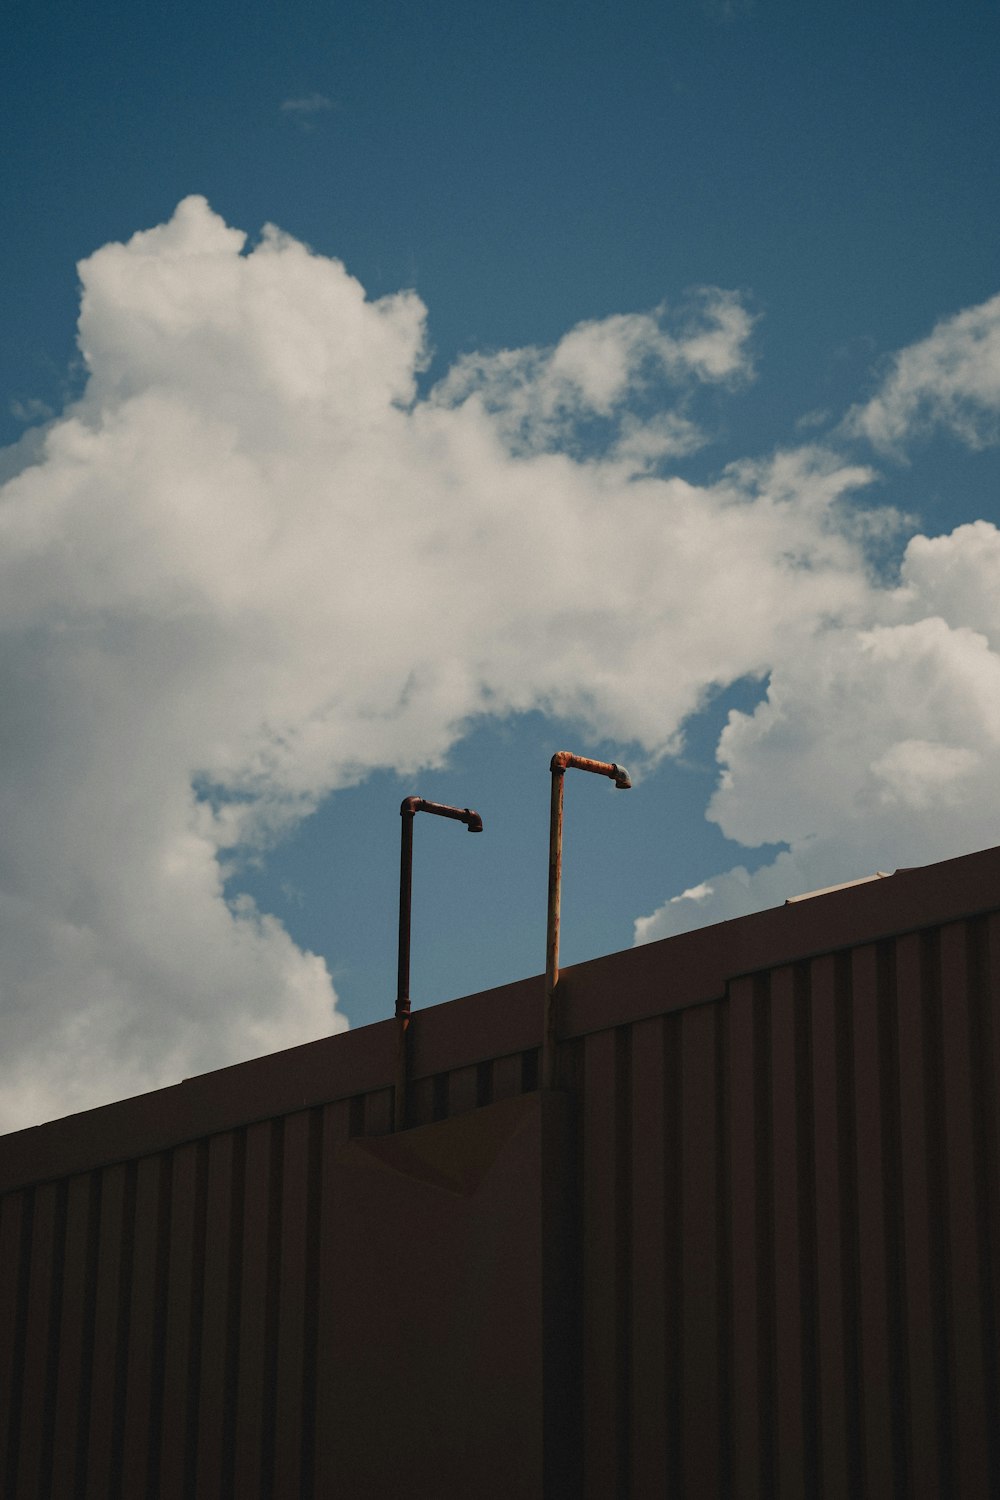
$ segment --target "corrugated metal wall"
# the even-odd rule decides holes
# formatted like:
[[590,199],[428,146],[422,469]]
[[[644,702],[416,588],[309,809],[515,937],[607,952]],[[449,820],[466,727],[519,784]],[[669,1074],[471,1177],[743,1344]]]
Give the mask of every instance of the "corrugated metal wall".
[[[1000,1173],[1000,916],[983,915],[770,968],[731,980],[723,997],[577,1035],[561,1045],[560,1080],[577,1097],[583,1293],[581,1301],[583,1493],[587,1500],[615,1497],[983,1497],[1000,1494]],[[328,1497],[338,1492],[322,1442],[324,1369],[337,1353],[323,1337],[336,1289],[323,1271],[336,1204],[323,1192],[324,1166],[351,1136],[389,1130],[392,1092],[385,1088],[208,1135],[163,1151],[5,1193],[0,1203],[0,1483],[7,1497]],[[445,1118],[536,1088],[538,1053],[531,1049],[418,1078],[413,1093],[414,1123]]]
[[313,1487],[314,1404],[321,1291],[322,1202],[321,1179],[323,1148],[347,1136],[349,1105],[340,1103],[220,1134],[170,1151],[5,1196],[0,1223],[5,1274],[0,1284],[0,1359],[10,1418],[0,1456],[3,1496],[111,1497],[196,1495],[248,1497],[330,1493]]
[[[384,1133],[391,1126],[391,1090],[387,1089],[213,1135],[164,1152],[7,1194],[0,1201],[0,1492],[5,1497],[199,1497],[241,1500],[332,1495],[336,1489],[335,1465],[317,1442],[317,1393],[333,1384],[323,1368],[338,1352],[320,1336],[332,1319],[337,1283],[324,1273],[337,1204],[323,1189],[325,1167],[352,1135]],[[537,1071],[534,1052],[428,1080],[418,1092],[429,1118],[443,1118],[486,1101],[520,1093]]]
[[735,980],[724,1000],[588,1036],[574,1046],[583,1117],[585,1496],[704,1496],[981,1497],[1000,1494],[998,1096],[1000,1069],[1000,922],[994,917],[870,945]]

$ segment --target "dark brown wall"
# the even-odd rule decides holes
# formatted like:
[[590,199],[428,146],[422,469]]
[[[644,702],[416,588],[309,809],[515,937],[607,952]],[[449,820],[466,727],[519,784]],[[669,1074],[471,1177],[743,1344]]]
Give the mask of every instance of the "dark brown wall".
[[[545,1493],[587,1496],[963,1496],[1000,1495],[997,1333],[1000,1329],[1000,851],[987,852],[582,965],[566,972],[558,1081],[571,1099],[576,1146],[559,1148],[576,1197],[577,1327],[557,1339],[576,1354],[565,1388],[579,1410],[580,1482],[566,1469]],[[344,1282],[336,1187],[349,1145],[390,1131],[394,1028],[387,1022],[0,1140],[0,1469],[3,1496],[331,1496],[337,1480],[327,1401],[343,1371],[333,1339]],[[542,984],[535,979],[419,1013],[414,1021],[413,1125],[453,1120],[456,1153],[485,1105],[531,1095],[536,1085]],[[522,1295],[509,1314],[537,1355],[537,1322],[554,1271],[539,1264],[536,1299]],[[487,1208],[467,1233],[502,1252],[513,1221]],[[524,1220],[537,1224],[539,1168],[525,1168]],[[511,1367],[536,1380],[539,1366],[510,1353]],[[467,1495],[477,1494],[472,1450]]]

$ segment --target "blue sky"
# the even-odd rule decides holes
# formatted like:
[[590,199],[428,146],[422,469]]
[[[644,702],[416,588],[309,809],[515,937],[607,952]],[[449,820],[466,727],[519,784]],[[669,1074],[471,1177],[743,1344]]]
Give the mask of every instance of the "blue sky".
[[997,494],[1000,372],[996,78],[1000,14],[989,4],[810,7],[746,0],[619,5],[366,4],[133,7],[13,4],[2,71],[5,224],[0,331],[0,544],[6,854],[0,861],[0,1003],[7,1015],[7,1128],[392,1013],[400,798],[411,792],[480,809],[484,839],[428,817],[417,821],[413,995],[419,1006],[543,968],[547,759],[559,747],[626,761],[637,773],[626,798],[586,776],[568,779],[564,961],[569,963],[881,868],[929,861],[1000,840],[988,799],[1000,760]]

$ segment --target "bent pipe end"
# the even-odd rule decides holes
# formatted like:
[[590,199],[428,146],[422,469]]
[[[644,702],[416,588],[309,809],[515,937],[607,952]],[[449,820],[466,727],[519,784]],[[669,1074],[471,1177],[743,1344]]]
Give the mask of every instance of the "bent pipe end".
[[400,816],[412,816],[419,812],[426,812],[463,822],[470,833],[481,833],[484,829],[482,818],[477,812],[468,808],[460,808],[431,802],[418,796],[411,796],[403,799],[400,808]]
[[576,755],[567,751],[559,751],[553,755],[550,764],[550,769],[553,773],[562,772],[570,768],[574,768],[606,776],[612,779],[616,788],[624,790],[631,789],[632,783],[628,771],[623,767],[615,763],[608,763]]

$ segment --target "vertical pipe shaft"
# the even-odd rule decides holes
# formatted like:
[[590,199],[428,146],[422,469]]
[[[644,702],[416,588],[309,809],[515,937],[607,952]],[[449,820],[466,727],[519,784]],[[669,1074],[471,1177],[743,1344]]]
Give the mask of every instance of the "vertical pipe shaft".
[[631,780],[625,768],[615,763],[600,761],[559,750],[551,757],[550,768],[552,777],[550,812],[548,908],[545,990],[542,1047],[541,1083],[542,1088],[554,1088],[556,1079],[556,1050],[558,1022],[556,993],[559,981],[559,953],[564,772],[570,767],[610,777],[618,789],[630,789]]
[[398,1130],[404,1128],[408,1074],[408,1033],[410,1014],[410,940],[414,812],[403,807],[401,818],[401,845],[397,993],[395,1012],[397,1031],[396,1077],[394,1103],[394,1128]]
[[541,1082],[543,1088],[553,1088],[555,1083],[557,1017],[555,993],[559,978],[559,954],[564,769],[553,764],[550,809],[548,895],[545,992]]
[[405,1126],[409,1067],[410,975],[411,896],[412,878],[413,822],[418,810],[462,822],[470,833],[483,832],[482,818],[475,810],[430,802],[418,796],[410,796],[403,799],[400,807],[401,821],[400,897],[397,1000],[395,1013],[397,1025],[397,1049],[394,1106],[394,1127],[398,1130]]

